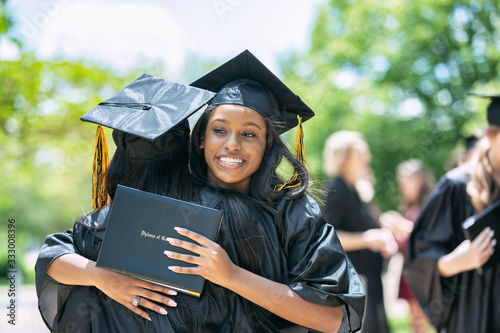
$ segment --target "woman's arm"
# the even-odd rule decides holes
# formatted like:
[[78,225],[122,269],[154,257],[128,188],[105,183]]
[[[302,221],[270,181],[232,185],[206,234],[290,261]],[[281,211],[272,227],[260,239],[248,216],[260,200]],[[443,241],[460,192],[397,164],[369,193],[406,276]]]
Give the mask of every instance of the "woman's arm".
[[441,276],[450,277],[468,270],[477,269],[484,265],[493,253],[496,243],[496,239],[492,239],[494,234],[493,230],[488,227],[483,230],[472,242],[469,240],[465,240],[450,253],[441,257],[438,261],[437,266]]
[[302,326],[323,332],[337,332],[341,324],[343,311],[341,306],[334,308],[309,302],[303,299],[293,291],[287,285],[275,282],[255,274],[242,268],[236,266],[230,282],[225,287],[271,312],[287,320]]
[[380,252],[385,258],[393,254],[398,250],[398,246],[390,230],[383,228],[376,228],[361,232],[351,232],[336,230],[339,239],[343,247],[346,252],[367,249],[376,252]]
[[193,243],[169,238],[170,244],[187,250],[199,255],[199,256],[181,254],[168,251],[164,251],[168,257],[197,265],[197,267],[186,267],[172,266],[168,268],[177,273],[186,274],[195,274],[200,275],[212,282],[228,289],[256,304],[285,319],[302,326],[324,332],[336,332],[342,321],[342,307],[333,308],[316,304],[306,301],[299,296],[286,285],[269,280],[235,265],[221,246],[194,232],[180,228],[176,228],[178,233],[195,241],[202,246]]
[[150,320],[148,314],[139,307],[132,305],[132,301],[136,296],[140,296],[140,306],[154,311],[163,315],[167,314],[167,310],[151,301],[156,301],[171,307],[176,306],[175,301],[156,292],[160,292],[169,295],[176,295],[175,291],[161,286],[102,269],[95,266],[95,261],[90,260],[78,254],[73,253],[63,255],[54,260],[46,270],[46,274],[60,283],[69,285],[94,286],[99,289],[109,297],[128,308],[128,309],[146,319]]

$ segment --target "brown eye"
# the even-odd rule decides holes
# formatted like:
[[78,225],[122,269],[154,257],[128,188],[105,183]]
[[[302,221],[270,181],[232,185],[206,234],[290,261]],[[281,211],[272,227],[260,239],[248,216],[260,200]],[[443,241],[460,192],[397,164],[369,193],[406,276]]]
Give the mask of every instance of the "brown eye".
[[215,128],[213,131],[218,134],[222,134],[225,133],[225,130],[221,128]]

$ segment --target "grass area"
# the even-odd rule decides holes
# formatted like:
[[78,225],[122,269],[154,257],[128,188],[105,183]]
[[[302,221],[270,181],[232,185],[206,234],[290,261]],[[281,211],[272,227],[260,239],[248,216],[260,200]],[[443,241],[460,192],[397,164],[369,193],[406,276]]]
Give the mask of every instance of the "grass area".
[[389,318],[389,323],[391,330],[392,333],[413,333],[412,326],[411,328],[410,322],[410,318],[408,317],[398,317],[396,318]]
[[[391,331],[391,333],[414,333],[412,327],[411,328],[410,317],[408,316],[406,317],[389,318],[389,324]],[[430,325],[427,329],[426,333],[436,333],[436,330]]]

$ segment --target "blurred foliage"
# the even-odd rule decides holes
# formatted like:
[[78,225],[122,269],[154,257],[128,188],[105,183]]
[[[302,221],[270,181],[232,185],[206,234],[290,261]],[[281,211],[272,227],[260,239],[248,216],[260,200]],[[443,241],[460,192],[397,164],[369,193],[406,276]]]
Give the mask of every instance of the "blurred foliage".
[[438,178],[445,172],[445,166],[452,150],[477,128],[486,127],[485,115],[486,101],[468,97],[465,93],[494,87],[498,88],[500,29],[499,3],[495,1],[469,0],[412,1],[394,0],[378,2],[367,0],[331,0],[319,8],[308,52],[292,54],[281,63],[286,82],[316,111],[316,117],[305,123],[307,162],[323,181],[322,153],[325,140],[331,133],[343,129],[359,131],[365,136],[373,156],[372,165],[376,179],[376,199],[382,209],[397,209],[399,200],[395,172],[397,164],[409,158],[419,158],[429,165]]
[[12,25],[12,21],[10,17],[7,12],[6,4],[6,0],[0,0],[0,34],[4,34],[5,33],[9,30]]
[[[2,162],[0,168],[0,215],[3,219],[12,218],[16,220],[17,247],[21,249],[29,245],[30,239],[34,237],[37,243],[32,246],[40,246],[44,235],[71,227],[75,218],[90,210],[91,176],[92,158],[96,126],[88,123],[82,123],[79,118],[98,103],[123,87],[125,83],[131,81],[132,77],[120,77],[106,70],[91,65],[61,61],[39,61],[31,53],[22,53],[19,59],[14,61],[0,61],[0,107],[2,111],[0,115],[0,158]],[[7,229],[2,228],[2,233]]]
[[[83,214],[91,211],[91,182],[92,158],[96,126],[89,123],[82,123],[79,118],[103,100],[110,97],[149,68],[153,68],[152,74],[162,69],[154,64],[141,64],[141,68],[131,68],[129,73],[116,73],[95,64],[57,59],[46,61],[39,60],[34,54],[23,49],[22,45],[8,34],[13,22],[7,11],[6,1],[0,1],[0,38],[8,38],[19,51],[19,56],[15,61],[0,60],[0,188],[0,215],[6,227],[8,219],[16,219],[16,267],[26,273],[25,278],[31,281],[33,257],[29,263],[22,263],[24,255],[39,249],[46,235],[72,227],[74,220]],[[1,250],[0,255],[0,273],[4,276],[7,251]],[[110,130],[106,130],[111,153],[114,149]],[[7,239],[7,228],[0,228],[0,239]]]

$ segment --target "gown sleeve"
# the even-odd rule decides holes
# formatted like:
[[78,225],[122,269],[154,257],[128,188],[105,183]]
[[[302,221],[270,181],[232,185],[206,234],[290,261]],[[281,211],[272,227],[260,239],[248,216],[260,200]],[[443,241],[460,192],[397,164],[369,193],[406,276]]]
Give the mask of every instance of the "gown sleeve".
[[285,242],[284,247],[288,260],[289,281],[287,285],[305,300],[318,304],[333,307],[343,306],[343,319],[339,332],[357,332],[360,328],[364,309],[365,293],[364,288],[358,275],[343,249],[332,225],[326,223],[316,201],[306,195],[289,203],[284,210],[283,219],[285,227]]
[[[85,234],[80,233],[79,230],[87,230],[78,225],[72,230],[68,230],[64,232],[52,234],[47,236],[38,256],[35,266],[36,282],[36,289],[37,293],[39,310],[44,321],[47,326],[51,331],[55,330],[54,321],[65,306],[66,302],[70,295],[77,287],[60,283],[46,274],[48,268],[54,260],[65,254],[80,254],[92,260],[96,260],[85,253],[82,252],[82,247],[77,246],[77,243],[81,243],[86,239],[91,243],[94,238],[89,231]],[[97,212],[86,216],[82,219],[95,227],[101,225],[109,210],[109,206]],[[92,252],[98,252],[98,245],[93,247],[89,246]],[[76,235],[72,232],[76,230]]]
[[72,232],[69,230],[65,232],[52,234],[47,236],[38,256],[35,267],[36,281],[36,288],[38,300],[38,307],[44,322],[52,332],[54,319],[59,310],[63,302],[71,292],[74,286],[61,284],[46,274],[46,271],[53,261],[63,255],[67,254],[76,253],[74,245]]
[[438,259],[454,250],[465,239],[460,225],[465,219],[473,214],[473,209],[466,191],[467,175],[463,169],[457,169],[442,177],[424,204],[420,213],[415,222],[414,229],[409,239],[407,248],[405,252],[404,277],[428,317],[438,330],[446,326],[455,295],[459,292],[459,275],[446,278],[441,276],[437,267]]

